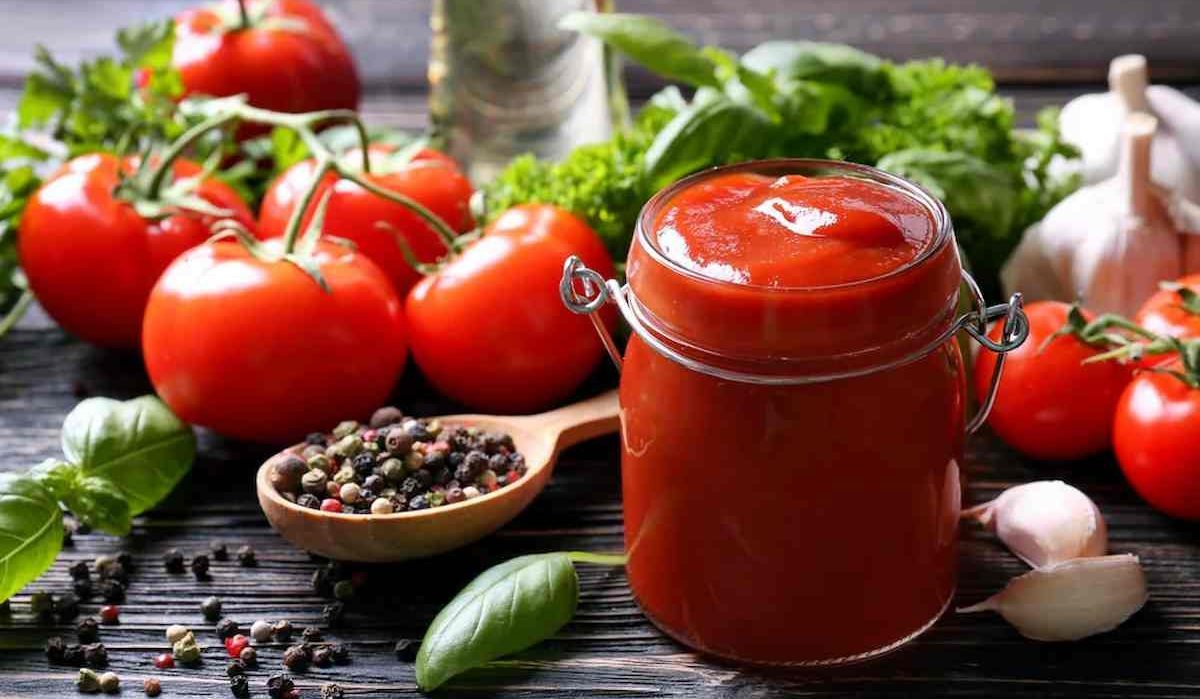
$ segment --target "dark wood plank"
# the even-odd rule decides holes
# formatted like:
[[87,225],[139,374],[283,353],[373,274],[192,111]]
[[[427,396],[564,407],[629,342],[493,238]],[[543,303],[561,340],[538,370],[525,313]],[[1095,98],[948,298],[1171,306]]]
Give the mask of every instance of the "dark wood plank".
[[[1068,81],[1102,81],[1111,57],[1128,52],[1146,53],[1158,80],[1200,81],[1200,5],[1192,0],[1007,0],[843,0],[834,4],[823,0],[616,0],[619,10],[654,14],[702,41],[740,51],[767,39],[813,39],[848,43],[893,59],[942,56],[951,61],[982,63],[1005,82],[1061,83]],[[194,0],[91,0],[84,2],[5,0],[0,7],[0,84],[14,85],[30,67],[33,44],[42,42],[69,61],[110,50],[114,28],[152,17],[169,16]],[[373,89],[411,89],[424,87],[429,38],[428,19],[431,3],[426,0],[325,0],[324,4],[355,51],[366,83]],[[659,82],[638,70],[630,77],[634,94],[644,94]]]

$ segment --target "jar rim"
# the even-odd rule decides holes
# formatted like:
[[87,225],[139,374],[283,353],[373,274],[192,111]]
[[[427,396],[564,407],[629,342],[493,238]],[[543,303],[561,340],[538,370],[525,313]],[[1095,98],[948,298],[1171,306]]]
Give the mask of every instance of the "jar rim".
[[[683,178],[664,188],[648,200],[639,213],[635,228],[635,237],[649,256],[669,269],[696,281],[721,287],[742,289],[765,293],[783,293],[798,294],[807,292],[822,293],[864,287],[902,275],[924,263],[954,239],[952,221],[943,203],[921,186],[904,178],[870,166],[836,160],[809,158],[773,158],[708,168]],[[934,237],[913,258],[881,274],[847,282],[821,285],[772,285],[757,283],[745,283],[711,277],[689,268],[672,259],[661,250],[651,234],[654,221],[662,208],[679,192],[705,179],[720,175],[743,172],[784,175],[807,175],[803,170],[815,171],[872,182],[895,189],[925,207],[930,215],[935,229]]]

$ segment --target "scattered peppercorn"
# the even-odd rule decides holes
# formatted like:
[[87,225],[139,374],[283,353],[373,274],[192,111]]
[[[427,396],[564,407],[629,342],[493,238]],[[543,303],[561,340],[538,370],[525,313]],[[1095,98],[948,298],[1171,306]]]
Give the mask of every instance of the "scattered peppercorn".
[[272,634],[277,641],[282,642],[286,642],[290,640],[293,634],[294,630],[291,622],[285,619],[276,621],[272,626]]
[[99,614],[104,624],[115,624],[119,622],[120,608],[116,605],[104,605],[99,609]]
[[208,575],[210,564],[208,556],[203,554],[198,554],[192,560],[190,566],[193,573],[197,580],[204,580],[208,579]]
[[174,642],[172,651],[175,658],[178,662],[186,664],[192,664],[197,662],[201,659],[202,652],[196,641],[193,633],[189,631],[182,637]]
[[60,596],[55,603],[55,611],[61,621],[69,621],[79,616],[79,599],[73,592],[67,592]]
[[333,662],[331,649],[325,645],[314,649],[312,653],[312,661],[315,666],[323,668],[331,666]]
[[106,665],[108,661],[108,655],[107,650],[103,643],[84,644],[82,647],[84,663],[92,667],[102,667]]
[[59,636],[53,636],[46,640],[45,653],[48,662],[52,664],[61,664],[64,660],[67,646],[63,638]]
[[240,699],[244,699],[250,696],[249,682],[247,677],[243,674],[230,676],[229,684],[231,693]]
[[108,694],[113,694],[119,692],[120,683],[119,676],[115,673],[110,671],[101,674],[98,679],[100,690]]
[[320,693],[321,699],[344,699],[345,695],[344,691],[337,683],[326,683],[321,686]]
[[331,657],[334,663],[339,665],[343,665],[350,662],[350,655],[348,646],[342,643],[334,643],[329,646]]
[[46,592],[35,592],[30,597],[30,610],[36,616],[45,618],[49,618],[53,613],[55,604],[53,594]]
[[330,627],[336,627],[340,625],[344,615],[345,608],[343,602],[336,601],[324,606],[322,610],[322,618],[326,625]]
[[302,633],[302,639],[307,642],[318,642],[323,640],[323,635],[319,628],[313,626],[305,628]]
[[80,668],[76,682],[77,688],[80,693],[86,693],[91,694],[100,692],[100,683],[99,676],[92,670],[85,668]]
[[89,599],[94,595],[93,581],[89,578],[81,578],[73,581],[72,588],[74,593],[81,599]]
[[239,624],[234,620],[226,617],[221,619],[216,626],[216,635],[223,641],[239,633]]
[[173,644],[186,636],[190,631],[188,628],[182,625],[175,624],[169,626],[165,631],[166,638],[169,643]]
[[123,602],[125,598],[125,587],[120,581],[113,579],[107,579],[100,582],[98,590],[103,599],[108,602]]
[[239,564],[244,567],[254,567],[257,563],[256,554],[254,549],[248,545],[243,545],[238,549],[237,554]]
[[201,611],[206,620],[211,621],[216,621],[221,618],[222,604],[220,599],[214,596],[210,596],[203,601],[200,606]]
[[398,660],[405,662],[414,662],[420,646],[419,642],[409,639],[401,639],[395,645],[394,652]]
[[295,672],[303,672],[307,670],[313,658],[311,649],[305,644],[291,646],[285,650],[282,661],[284,666]]
[[243,662],[246,667],[253,667],[257,665],[257,654],[255,648],[251,646],[247,646],[241,650],[239,654],[239,659]]
[[257,642],[269,642],[272,637],[272,626],[271,622],[263,620],[256,620],[251,626],[250,631],[250,635],[253,640]]
[[273,674],[268,678],[267,683],[268,696],[272,699],[281,699],[295,688],[292,678],[287,673]]
[[210,550],[213,560],[220,561],[224,561],[228,560],[228,547],[224,542],[218,541],[213,541],[210,547]]
[[227,666],[226,671],[227,676],[232,677],[246,674],[246,666],[244,662],[238,658],[236,658],[231,660]]
[[88,564],[84,561],[78,561],[69,568],[69,573],[73,580],[90,579],[90,570]]
[[231,658],[239,658],[242,650],[249,646],[250,641],[248,637],[239,633],[224,640],[224,644],[228,653]]
[[354,587],[350,580],[341,580],[336,583],[333,588],[334,597],[339,600],[346,600],[352,598],[354,595]]
[[169,669],[175,667],[175,661],[173,656],[168,653],[162,653],[155,656],[152,661],[155,667],[161,669]]
[[163,559],[166,572],[174,574],[184,573],[184,558],[181,552],[177,549],[170,549],[164,554]]
[[145,695],[149,697],[158,697],[161,693],[161,684],[159,680],[155,678],[148,678],[143,681],[143,690]]
[[99,635],[99,626],[97,620],[93,617],[86,617],[76,623],[76,630],[79,641],[83,643],[88,643],[96,641]]

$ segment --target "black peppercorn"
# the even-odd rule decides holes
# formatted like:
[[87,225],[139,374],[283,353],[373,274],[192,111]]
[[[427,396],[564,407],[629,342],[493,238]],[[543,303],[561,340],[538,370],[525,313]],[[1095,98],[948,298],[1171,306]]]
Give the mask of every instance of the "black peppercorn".
[[106,559],[103,565],[97,563],[96,570],[98,577],[102,580],[117,580],[127,585],[129,578],[129,571],[120,563],[114,558]]
[[429,471],[422,469],[416,471],[412,474],[412,478],[416,479],[419,485],[421,490],[427,490],[433,485],[433,476]]
[[83,600],[90,599],[94,593],[94,587],[91,579],[78,579],[73,581],[72,588],[77,597]]
[[290,675],[283,673],[269,676],[266,684],[269,698],[274,699],[281,699],[287,693],[294,689],[294,683]]
[[417,494],[422,489],[419,482],[414,478],[410,476],[405,478],[400,485],[399,490],[403,495],[411,498]]
[[222,608],[222,603],[220,599],[214,596],[210,596],[201,602],[200,609],[206,620],[211,621],[215,621],[220,620]]
[[413,511],[426,509],[430,506],[426,495],[422,494],[423,495],[417,495],[411,498],[408,502],[408,509]]
[[375,456],[370,453],[364,452],[357,455],[352,459],[351,464],[356,474],[360,478],[365,478],[372,474],[375,464]]
[[296,504],[311,509],[319,509],[321,500],[314,495],[306,493],[301,495],[297,499]]
[[336,643],[329,646],[331,657],[334,663],[341,665],[346,664],[350,662],[350,655],[348,646],[342,643]]
[[71,591],[60,596],[55,603],[55,611],[61,621],[68,621],[76,618],[79,614],[79,598]]
[[311,583],[314,591],[318,594],[324,596],[331,594],[332,588],[332,583],[329,576],[328,571],[325,567],[320,567],[314,571],[311,579]]
[[96,641],[99,635],[99,625],[96,619],[92,617],[87,617],[76,623],[76,630],[78,638],[81,643],[90,643]]
[[216,633],[221,640],[231,637],[239,633],[239,626],[237,622],[229,618],[223,618],[216,624]]
[[83,656],[83,660],[88,666],[95,667],[102,667],[106,665],[108,661],[108,655],[107,650],[103,643],[90,643],[82,646]]
[[53,613],[55,604],[53,595],[47,592],[35,592],[30,597],[30,610],[36,616],[48,619]]
[[123,584],[117,580],[112,579],[102,580],[99,584],[98,591],[105,601],[116,603],[124,601],[125,597],[125,588]]
[[398,660],[406,662],[414,662],[420,646],[419,642],[409,639],[402,639],[395,644],[394,652]]
[[403,456],[410,450],[414,440],[411,436],[404,431],[399,429],[391,429],[387,434],[385,441],[385,447],[388,452],[396,456]]
[[340,686],[335,683],[327,683],[322,685],[320,692],[321,699],[344,699],[345,695],[344,691]]
[[227,676],[232,677],[246,674],[246,665],[241,659],[232,659],[227,666],[226,671]]
[[376,493],[381,492],[386,486],[383,476],[377,475],[371,475],[364,480],[363,487],[366,490],[372,491]]
[[313,432],[306,435],[305,442],[308,445],[313,445],[322,446],[326,444],[326,440],[324,434],[319,432]]
[[90,569],[88,565],[85,561],[78,561],[69,568],[70,577],[75,580],[86,579],[90,579]]
[[311,651],[303,645],[296,645],[288,648],[284,651],[282,662],[287,669],[297,672],[303,672],[307,670],[312,660]]
[[290,621],[286,620],[278,620],[272,626],[272,633],[276,641],[282,642],[286,642],[290,640],[293,634],[294,630]]
[[249,682],[247,678],[244,674],[232,676],[229,681],[231,694],[240,699],[244,699],[250,696]]
[[245,567],[251,567],[257,564],[256,554],[253,548],[248,545],[244,545],[238,549],[237,556],[239,564]]
[[228,547],[224,542],[214,541],[209,548],[213,559],[217,561],[224,561],[228,560]]
[[368,423],[371,428],[378,428],[390,425],[399,422],[403,417],[402,411],[393,406],[385,406],[376,410],[372,415]]
[[74,667],[81,667],[84,663],[84,653],[83,646],[79,645],[71,645],[66,648],[64,652],[62,664]]
[[302,633],[302,639],[307,642],[318,642],[323,640],[323,635],[319,628],[312,626],[305,628]]
[[54,664],[60,664],[63,662],[67,647],[65,642],[62,637],[54,636],[47,640],[45,648],[45,654],[49,663]]
[[121,564],[126,571],[130,572],[134,572],[135,566],[132,555],[126,551],[122,551],[117,554],[116,558],[117,562]]
[[171,549],[164,554],[163,559],[166,572],[176,574],[184,572],[184,558],[181,552],[177,549]]
[[208,573],[210,564],[208,556],[203,554],[198,554],[192,560],[190,565],[193,575],[199,580],[204,580],[208,578]]
[[328,647],[319,647],[314,649],[312,655],[312,661],[315,666],[324,668],[332,665],[332,653]]
[[345,608],[342,602],[336,601],[324,606],[322,610],[322,618],[326,625],[330,627],[336,627],[340,625],[344,615]]

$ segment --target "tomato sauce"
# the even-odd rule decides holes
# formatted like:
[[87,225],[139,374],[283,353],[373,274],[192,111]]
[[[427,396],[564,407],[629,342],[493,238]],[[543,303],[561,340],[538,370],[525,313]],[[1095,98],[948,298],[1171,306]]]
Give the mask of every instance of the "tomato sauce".
[[901,644],[934,622],[953,596],[965,401],[962,359],[956,344],[943,338],[954,317],[960,270],[952,232],[942,206],[912,185],[870,169],[809,161],[771,161],[699,174],[658,195],[644,210],[628,265],[629,284],[644,331],[678,356],[670,358],[635,334],[627,347],[620,389],[623,412],[623,482],[629,581],[646,614],[670,635],[697,649],[736,660],[767,664],[829,664],[863,659]]

